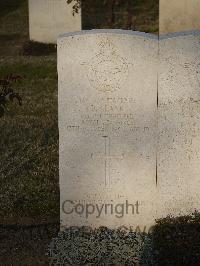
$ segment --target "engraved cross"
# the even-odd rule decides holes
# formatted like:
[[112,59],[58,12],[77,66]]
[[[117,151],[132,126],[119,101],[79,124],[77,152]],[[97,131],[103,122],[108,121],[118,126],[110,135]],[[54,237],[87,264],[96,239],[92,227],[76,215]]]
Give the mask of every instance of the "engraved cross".
[[116,156],[118,155],[111,155],[110,150],[111,145],[110,138],[107,136],[103,136],[104,140],[105,149],[104,154],[104,161],[105,177],[105,186],[108,186],[110,183],[111,173],[110,169],[111,161],[115,159],[116,160],[122,160],[124,157],[123,153],[120,157],[120,155]]

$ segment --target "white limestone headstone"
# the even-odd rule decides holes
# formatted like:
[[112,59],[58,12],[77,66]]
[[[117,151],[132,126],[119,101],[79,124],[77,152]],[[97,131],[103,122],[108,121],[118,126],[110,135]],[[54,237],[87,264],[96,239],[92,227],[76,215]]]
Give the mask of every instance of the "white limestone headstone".
[[29,30],[30,40],[45,43],[56,43],[59,35],[68,32],[81,31],[81,10],[79,10],[79,13],[73,16],[72,4],[67,4],[67,0],[29,0]]
[[157,120],[157,75],[158,41],[156,36],[126,31],[109,30],[105,31],[95,30],[74,34],[66,34],[58,39],[58,69],[59,91],[59,139],[60,143],[59,158],[60,164],[61,228],[69,226],[107,226],[113,228],[124,226],[134,229],[139,225],[141,230],[154,224],[156,197],[156,142]]
[[166,37],[162,37],[159,44],[160,48],[159,87],[158,123],[159,127],[158,164],[158,187],[160,196],[159,200],[161,203],[159,216],[188,214],[200,209],[200,144],[200,31],[193,31],[195,32],[181,33]]
[[192,30],[196,30],[200,29],[200,1],[198,0],[160,0],[159,4],[160,8],[159,17],[159,30],[160,34],[166,34],[170,33],[177,32]]

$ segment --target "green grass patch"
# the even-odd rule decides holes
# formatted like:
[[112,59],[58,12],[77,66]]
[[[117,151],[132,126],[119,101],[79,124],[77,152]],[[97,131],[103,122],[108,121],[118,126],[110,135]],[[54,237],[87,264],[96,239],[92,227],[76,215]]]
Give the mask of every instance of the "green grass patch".
[[57,86],[56,57],[22,58],[17,59],[7,58],[1,61],[0,77],[3,78],[10,73],[20,75],[24,78],[21,83],[16,83],[13,88],[15,92],[19,93],[22,98],[22,105],[21,107],[16,104],[10,104],[7,109],[5,116],[0,119],[0,128],[1,134],[0,143],[1,147],[0,154],[0,170],[1,188],[0,217],[17,217],[26,216],[30,217],[45,216],[53,216],[58,215],[59,211],[58,162],[58,138],[57,95]]

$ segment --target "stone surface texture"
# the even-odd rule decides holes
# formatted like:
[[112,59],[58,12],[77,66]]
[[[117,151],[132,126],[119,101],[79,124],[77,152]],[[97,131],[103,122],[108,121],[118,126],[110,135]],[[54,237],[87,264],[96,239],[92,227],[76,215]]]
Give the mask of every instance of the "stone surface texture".
[[72,4],[68,5],[66,0],[29,0],[29,30],[30,40],[45,43],[56,43],[59,35],[68,32],[78,31],[81,30],[81,12],[73,16],[72,11]]
[[158,159],[158,188],[162,205],[161,212],[162,216],[170,214],[178,215],[185,214],[189,214],[199,209],[200,199],[200,114],[200,32],[193,32],[186,34],[182,34],[168,38],[163,38],[160,42],[159,92],[158,119],[159,132]]
[[200,1],[198,0],[160,0],[159,24],[159,30],[160,34],[166,34],[176,32],[200,29]]

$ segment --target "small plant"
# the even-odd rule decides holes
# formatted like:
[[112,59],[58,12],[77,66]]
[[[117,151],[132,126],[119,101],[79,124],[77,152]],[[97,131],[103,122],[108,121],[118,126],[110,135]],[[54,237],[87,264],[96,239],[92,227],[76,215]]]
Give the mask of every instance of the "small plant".
[[50,265],[61,265],[65,266],[82,265],[130,265],[153,266],[165,265],[166,266],[193,266],[200,265],[200,212],[196,212],[190,215],[175,217],[170,216],[156,221],[156,223],[151,233],[147,234],[128,231],[124,231],[120,229],[114,230],[103,227],[94,230],[88,227],[75,227],[67,228],[63,231],[59,233],[57,237],[53,239],[49,246],[47,255],[49,255]]
[[88,227],[71,227],[59,233],[57,237],[53,239],[49,247],[47,255],[49,256],[50,261],[50,265],[61,265],[65,266],[76,265],[121,265],[142,265],[149,265],[149,255],[143,254],[146,252],[147,246],[151,246],[151,238],[146,234],[141,234],[133,232],[126,232],[119,230],[114,230],[103,227],[94,230]]
[[153,243],[155,251],[154,260],[159,262],[159,265],[164,265],[168,266],[175,265],[185,266],[200,265],[200,213],[196,211],[192,214],[184,216],[177,217],[169,216],[163,219],[158,220],[153,230]]
[[9,102],[14,102],[12,101],[17,100],[18,103],[21,107],[22,103],[22,100],[19,94],[14,92],[13,88],[12,87],[13,83],[16,83],[22,80],[22,77],[19,75],[15,75],[11,74],[2,79],[0,79],[0,117],[2,117],[5,113],[6,107]]

